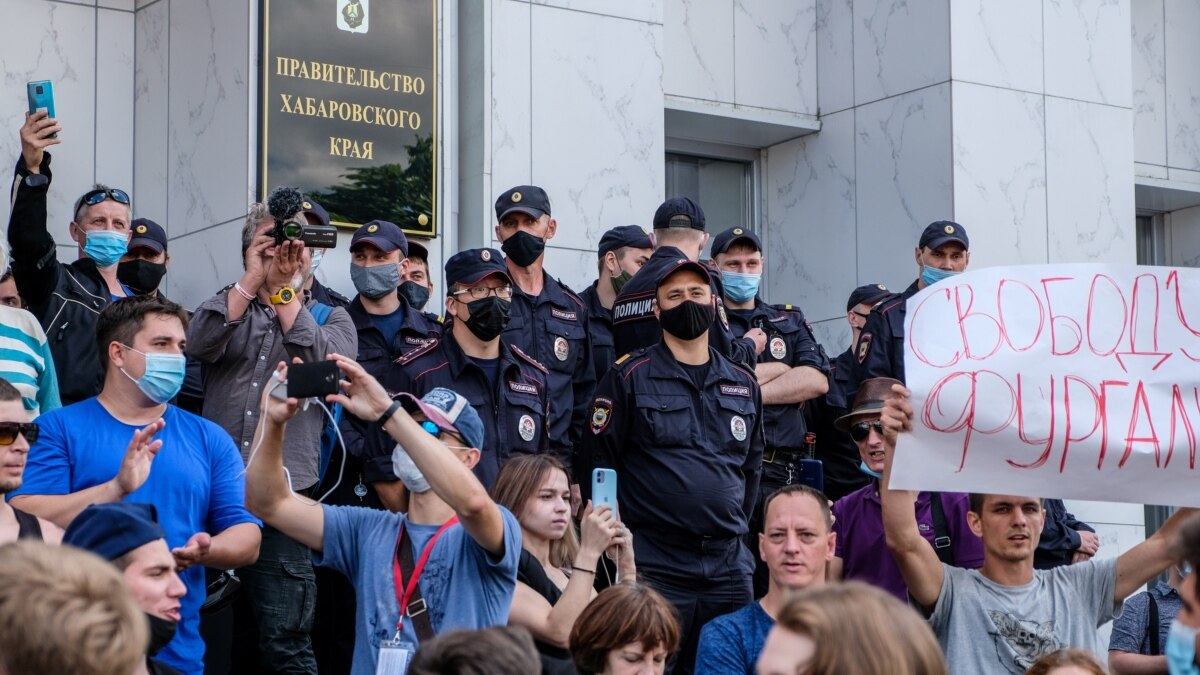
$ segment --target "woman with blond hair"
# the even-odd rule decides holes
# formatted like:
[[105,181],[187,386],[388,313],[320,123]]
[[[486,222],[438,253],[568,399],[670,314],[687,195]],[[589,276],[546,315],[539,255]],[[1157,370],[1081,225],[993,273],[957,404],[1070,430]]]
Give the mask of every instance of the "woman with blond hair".
[[948,675],[947,666],[932,631],[916,612],[886,592],[859,582],[846,582],[817,587],[800,592],[788,601],[778,613],[776,625],[769,633],[758,663],[758,675],[838,675],[849,673],[860,675]]
[[571,629],[582,611],[596,595],[593,589],[600,557],[610,548],[618,561],[618,576],[623,581],[633,581],[636,575],[630,536],[609,507],[586,508],[581,523],[582,537],[577,537],[571,517],[568,474],[563,464],[550,455],[518,455],[509,460],[501,470],[492,491],[495,502],[507,508],[517,517],[522,529],[522,550],[518,570],[518,579],[509,616],[509,625],[525,627],[534,636],[546,675],[567,675],[575,672],[566,648]]

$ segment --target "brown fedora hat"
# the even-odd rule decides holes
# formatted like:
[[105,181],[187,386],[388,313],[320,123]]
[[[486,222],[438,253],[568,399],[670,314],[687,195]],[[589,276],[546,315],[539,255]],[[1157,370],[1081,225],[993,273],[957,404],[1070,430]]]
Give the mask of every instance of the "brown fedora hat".
[[897,384],[903,385],[903,382],[893,378],[879,377],[865,380],[859,388],[850,411],[836,420],[833,426],[842,431],[848,431],[852,419],[858,416],[880,413],[886,400],[892,396],[891,386]]

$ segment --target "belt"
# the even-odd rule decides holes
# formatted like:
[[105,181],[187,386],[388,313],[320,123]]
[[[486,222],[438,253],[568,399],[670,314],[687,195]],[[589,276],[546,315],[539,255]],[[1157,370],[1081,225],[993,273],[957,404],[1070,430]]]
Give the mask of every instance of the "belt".
[[647,538],[675,547],[703,552],[722,549],[741,539],[740,535],[699,535],[660,528],[637,528],[636,532],[645,534]]
[[797,466],[800,460],[805,458],[804,451],[799,449],[787,448],[769,448],[765,450],[763,457],[763,463],[788,466]]

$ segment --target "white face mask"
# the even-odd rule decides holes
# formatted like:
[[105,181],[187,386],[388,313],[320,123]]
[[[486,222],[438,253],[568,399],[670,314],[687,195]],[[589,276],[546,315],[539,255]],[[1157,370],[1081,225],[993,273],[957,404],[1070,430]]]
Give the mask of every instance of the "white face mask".
[[421,493],[429,491],[431,487],[421,471],[404,448],[397,443],[394,448],[392,458],[393,472],[404,484],[409,491],[416,493]]
[[311,264],[310,268],[311,272],[315,272],[318,268],[322,260],[326,250],[321,248],[312,249],[311,260]]

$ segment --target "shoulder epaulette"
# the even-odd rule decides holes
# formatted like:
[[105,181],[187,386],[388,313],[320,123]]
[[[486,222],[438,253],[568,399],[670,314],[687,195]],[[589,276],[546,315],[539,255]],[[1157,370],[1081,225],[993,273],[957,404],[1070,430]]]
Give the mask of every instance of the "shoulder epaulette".
[[419,357],[429,353],[440,344],[440,340],[435,337],[430,339],[427,343],[420,345],[396,358],[394,361],[397,365],[406,365]]
[[428,312],[422,312],[422,315],[427,319],[438,324],[444,324],[445,320],[444,316],[440,315],[436,315],[432,313]]
[[538,361],[525,353],[516,346],[512,344],[507,345],[511,351],[521,359],[535,367],[538,370],[544,374],[548,374],[547,368]]
[[614,365],[620,365],[631,358],[632,353],[627,353],[615,360]]
[[802,313],[802,311],[799,307],[789,303],[785,303],[783,304],[773,304],[769,306],[775,309],[781,311],[793,312],[797,312]]

